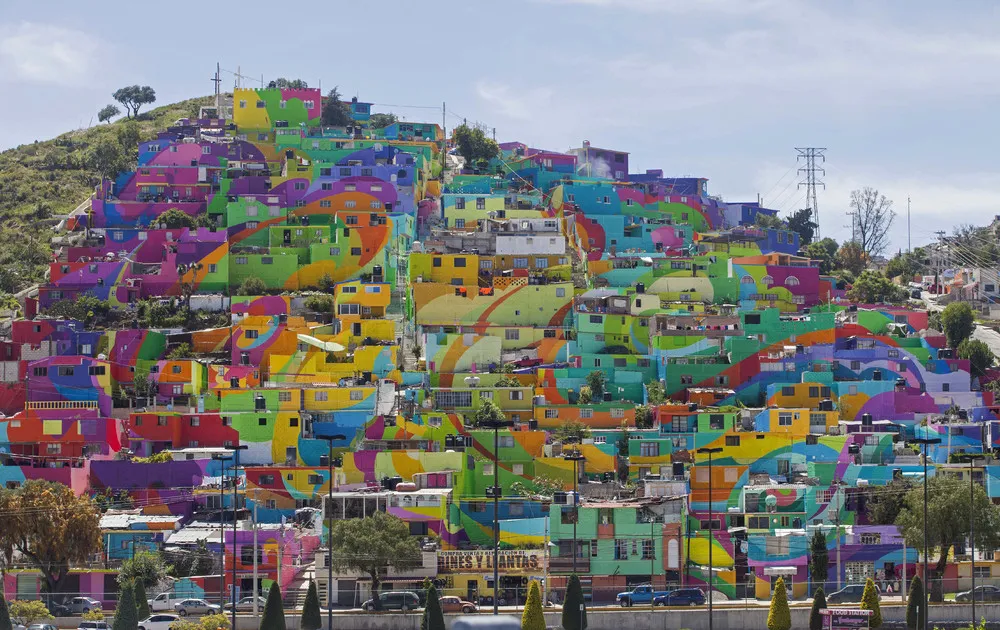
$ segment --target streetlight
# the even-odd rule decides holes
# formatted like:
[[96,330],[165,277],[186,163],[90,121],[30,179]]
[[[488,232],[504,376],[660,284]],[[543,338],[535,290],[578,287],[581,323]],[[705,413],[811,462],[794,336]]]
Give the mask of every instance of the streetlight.
[[[332,630],[333,617],[332,608],[333,593],[332,586],[333,577],[332,560],[332,499],[334,479],[333,474],[333,444],[335,440],[344,440],[347,436],[340,434],[336,434],[328,436],[316,436],[328,442],[328,470],[329,474],[328,485],[328,499],[326,509],[328,536],[327,540],[328,544],[327,566],[328,572],[327,594],[328,620],[328,630]],[[378,597],[377,593],[372,596]]]
[[[236,628],[236,609],[237,605],[236,570],[237,520],[237,501],[239,465],[239,454],[241,450],[247,450],[249,445],[237,445],[233,447],[235,460],[233,467],[234,486],[233,491],[233,545],[232,578],[231,596],[232,606],[232,628]],[[254,548],[253,552],[256,557],[257,549]],[[254,587],[256,598],[256,583]],[[280,574],[278,578],[280,583]]]
[[928,568],[928,532],[927,528],[928,520],[928,472],[927,468],[928,450],[928,446],[932,444],[940,444],[942,440],[939,438],[914,438],[912,442],[923,445],[924,449],[923,466],[923,492],[924,496],[923,515],[923,574],[925,583],[923,597],[923,609],[922,613],[924,630],[928,629],[929,597],[930,583],[927,576]]
[[224,536],[224,486],[226,465],[226,461],[235,460],[232,455],[213,454],[212,459],[220,462],[221,467],[220,472],[220,492],[219,496],[220,530],[220,549],[219,553],[220,565],[220,572],[219,593],[220,609],[224,608],[225,600],[224,593],[225,571],[224,551],[225,553]]
[[[498,433],[500,429],[514,425],[504,417],[503,419],[491,418],[479,423],[480,427],[492,429],[494,433],[494,439],[493,486],[486,489],[486,495],[493,498],[493,615],[499,615],[499,574],[498,570],[499,550],[499,500],[502,494],[502,490],[499,484],[499,440]],[[481,380],[477,375],[463,378],[466,385],[471,388],[476,388]]]
[[578,555],[577,532],[577,525],[579,517],[578,482],[580,476],[577,467],[577,462],[587,459],[582,454],[579,447],[575,447],[562,456],[564,459],[573,462],[574,484],[574,503],[573,534],[573,542],[572,569],[573,574],[577,574],[577,559]]
[[709,509],[708,548],[709,575],[708,594],[709,630],[713,629],[713,594],[712,590],[713,584],[713,556],[712,552],[713,542],[713,508],[712,497],[713,491],[712,478],[713,454],[723,452],[723,447],[703,447],[697,449],[696,453],[708,455],[709,484],[708,503]]
[[976,623],[975,603],[976,601],[975,569],[974,514],[975,513],[974,502],[975,495],[974,490],[973,472],[976,462],[985,465],[984,460],[973,457],[969,460],[970,483],[970,532],[969,536],[970,546],[971,572],[971,591],[972,599],[971,608],[972,627],[975,627]]

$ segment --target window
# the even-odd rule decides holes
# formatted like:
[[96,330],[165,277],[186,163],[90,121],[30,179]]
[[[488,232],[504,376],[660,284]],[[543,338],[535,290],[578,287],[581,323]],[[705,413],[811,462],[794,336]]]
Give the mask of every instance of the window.
[[457,197],[455,200],[455,205],[456,209],[465,209],[465,198],[463,197]]
[[582,419],[588,419],[593,418],[593,409],[589,407],[584,407],[579,410],[581,420]]
[[479,210],[485,210],[486,208],[486,202],[485,198],[476,198],[476,209]]
[[278,391],[278,398],[279,402],[291,402],[291,391]]
[[331,206],[331,201],[328,199],[324,199],[320,201],[320,207],[325,208],[330,208]]
[[543,332],[543,337],[546,338],[556,338],[556,331],[552,329],[545,329]]
[[615,539],[614,544],[614,560],[628,560],[628,540],[624,539]]
[[624,408],[612,408],[610,411],[610,418],[624,418]]
[[498,436],[497,441],[499,448],[513,448],[515,444],[514,438],[510,434],[505,436]]
[[659,457],[659,443],[651,441],[644,441],[640,443],[640,457]]
[[494,466],[493,462],[485,462],[483,465],[483,476],[492,476],[494,473]]
[[641,548],[642,550],[642,560],[651,560],[655,559],[655,547],[653,539],[643,539]]
[[505,329],[505,340],[519,340],[519,329]]
[[548,260],[545,258],[535,258],[535,267],[538,269],[543,269],[548,267]]
[[544,417],[547,419],[555,419],[559,417],[559,413],[558,409],[547,408],[544,412]]
[[259,417],[258,420],[258,425],[261,426],[267,426],[267,418],[265,417]]
[[792,426],[792,414],[788,412],[780,412],[778,415],[778,426]]
[[317,391],[314,395],[314,401],[321,402],[328,401],[328,392],[324,391]]
[[736,447],[740,446],[740,440],[741,436],[737,435],[727,435],[725,439],[725,445],[728,446]]
[[61,449],[62,443],[46,443],[46,454],[51,455],[56,455],[61,453]]
[[513,258],[513,267],[516,269],[528,269],[528,258],[526,257]]
[[168,422],[168,420],[166,416],[158,416],[157,421],[157,426],[167,426]]
[[863,545],[869,546],[872,545],[877,545],[881,544],[881,534],[876,532],[877,533],[866,533],[868,532],[860,534],[859,538],[859,542]]
[[555,291],[556,297],[565,297],[565,288],[559,287],[557,287]]
[[47,367],[34,367],[33,370],[33,376],[39,377],[43,377],[47,376]]
[[[975,577],[980,578],[991,578],[991,566],[987,565],[988,566],[975,566]],[[991,286],[990,284],[986,286]]]
[[209,264],[208,267],[208,273],[216,273],[217,271],[217,264]]
[[200,426],[200,419],[198,416],[194,416],[190,418],[190,426],[192,427],[196,427]]
[[247,335],[245,335],[247,339],[257,339],[259,336],[259,330],[250,329],[245,331]]
[[509,392],[509,399],[512,401],[520,401],[524,399],[524,392],[519,390],[517,391],[513,391]]
[[[101,365],[99,366],[92,366],[88,368],[89,375],[93,376],[96,375],[98,376],[105,375],[106,371],[106,366]],[[87,352],[83,354],[90,354]]]
[[364,399],[364,391],[359,389],[354,389],[350,391],[350,401],[360,401]]
[[354,256],[359,256],[362,254],[361,247],[352,247],[351,250],[351,255]]
[[462,268],[466,267],[466,259],[464,258],[455,258],[453,262],[453,266],[457,268]]

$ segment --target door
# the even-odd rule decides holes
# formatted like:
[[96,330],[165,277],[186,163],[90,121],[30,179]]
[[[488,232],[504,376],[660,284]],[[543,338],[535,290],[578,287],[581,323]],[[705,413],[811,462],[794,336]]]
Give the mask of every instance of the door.
[[471,602],[478,603],[478,582],[475,580],[469,580],[467,583],[467,588],[466,599]]
[[297,451],[296,447],[286,447],[286,465],[294,465],[297,461]]

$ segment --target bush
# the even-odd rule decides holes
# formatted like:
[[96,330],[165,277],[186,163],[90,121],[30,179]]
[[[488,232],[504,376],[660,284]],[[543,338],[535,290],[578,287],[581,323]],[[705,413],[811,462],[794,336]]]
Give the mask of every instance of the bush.
[[260,630],[286,630],[286,626],[280,590],[277,582],[273,582],[270,588],[267,599],[261,619]]
[[137,630],[138,626],[138,618],[133,585],[130,581],[122,584],[117,605],[112,623],[112,630]]
[[141,580],[136,580],[134,584],[134,595],[136,603],[137,612],[137,616],[140,621],[150,616],[151,613],[143,584]]
[[244,296],[261,296],[267,294],[267,287],[263,280],[254,276],[251,276],[246,278],[237,290],[237,295]]
[[312,295],[305,300],[305,308],[311,311],[329,314],[333,312],[335,302],[332,296],[326,295]]
[[433,584],[430,584],[427,589],[426,604],[421,622],[421,630],[446,630],[446,626],[437,590]]
[[[575,574],[571,574],[567,586],[562,615],[562,627],[566,630],[585,630],[587,626],[586,612],[582,587],[579,577]],[[581,606],[585,606],[583,612],[580,611]]]
[[52,616],[43,602],[36,600],[17,600],[10,603],[9,616],[12,621],[26,627],[39,620],[52,618]]
[[546,625],[544,617],[539,584],[536,580],[532,580],[530,585],[526,602],[523,612],[521,626],[522,630],[546,630]]
[[882,624],[882,618],[880,610],[879,597],[875,584],[871,577],[866,580],[861,602],[860,609],[873,610],[873,614],[869,619],[869,628],[874,629],[879,628]]
[[306,598],[304,604],[299,627],[303,630],[318,630],[323,625],[319,598],[317,588],[314,580],[310,580]]
[[201,619],[200,630],[217,630],[230,628],[231,624],[229,618],[226,614],[219,613],[217,614],[207,615]]
[[909,630],[919,630],[923,628],[923,619],[922,612],[924,608],[924,602],[925,596],[921,578],[918,576],[914,576],[911,582],[907,598],[906,619],[905,617],[906,625]]
[[767,626],[768,630],[791,630],[791,623],[790,612],[787,599],[787,591],[783,578],[779,577],[775,584],[772,598],[767,619]]
[[810,614],[809,621],[809,630],[823,630],[824,624],[824,619],[819,612],[827,607],[825,593],[822,587],[818,587],[814,592],[813,597],[813,603]]
[[0,597],[0,630],[12,630],[12,624],[8,607],[7,602],[5,597]]
[[105,613],[101,609],[97,609],[86,612],[81,615],[82,619],[88,621],[105,621],[106,617]]

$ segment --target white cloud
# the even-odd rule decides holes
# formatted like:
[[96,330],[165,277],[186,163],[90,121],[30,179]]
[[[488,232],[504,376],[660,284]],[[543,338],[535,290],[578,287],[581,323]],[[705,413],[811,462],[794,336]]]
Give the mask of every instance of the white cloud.
[[553,94],[552,89],[544,88],[516,89],[504,83],[486,80],[479,80],[476,85],[476,93],[479,98],[492,107],[501,115],[511,119],[522,121],[531,119],[550,105]]
[[87,82],[98,66],[97,62],[102,46],[99,40],[81,31],[48,24],[22,22],[16,27],[0,30],[0,69],[12,76],[23,81],[61,85],[79,85]]

